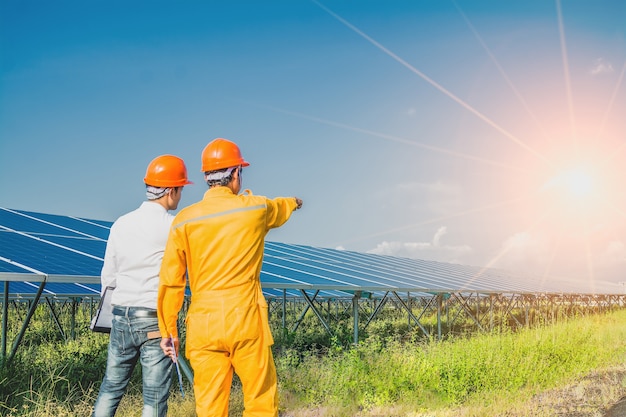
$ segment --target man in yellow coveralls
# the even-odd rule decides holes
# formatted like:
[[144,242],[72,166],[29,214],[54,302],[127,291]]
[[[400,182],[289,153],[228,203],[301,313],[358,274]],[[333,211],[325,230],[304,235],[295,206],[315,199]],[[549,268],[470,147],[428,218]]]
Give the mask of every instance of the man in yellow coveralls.
[[273,199],[253,195],[248,189],[240,195],[242,183],[242,168],[248,166],[236,144],[223,138],[216,138],[205,147],[202,154],[202,169],[209,187],[202,200],[181,210],[174,219],[166,247],[161,268],[157,308],[162,350],[172,358],[178,348],[177,318],[183,302],[187,276],[191,292],[191,302],[186,319],[186,354],[194,371],[194,389],[197,416],[227,417],[233,371],[237,373],[242,383],[245,410],[243,416],[278,416],[277,376],[271,349],[273,342],[268,320],[268,307],[261,290],[260,277],[264,248],[264,239],[269,230],[283,225],[295,210],[302,206],[302,200],[295,197],[278,197]]

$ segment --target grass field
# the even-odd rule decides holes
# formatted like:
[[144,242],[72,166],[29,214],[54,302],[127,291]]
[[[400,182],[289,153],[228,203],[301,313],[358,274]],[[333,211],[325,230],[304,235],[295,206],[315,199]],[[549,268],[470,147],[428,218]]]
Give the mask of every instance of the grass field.
[[[356,346],[346,345],[333,341],[327,346],[304,349],[283,344],[275,346],[279,385],[281,415],[297,417],[328,416],[430,416],[434,417],[469,416],[559,416],[580,417],[603,416],[606,409],[626,394],[626,310],[575,318],[557,324],[516,331],[503,331],[448,338],[444,341],[408,339],[404,337],[382,337],[374,332]],[[0,370],[0,415],[10,417],[85,416],[90,414],[105,367],[107,336],[82,329],[74,341],[59,340],[45,323],[31,325],[25,342],[11,364]],[[141,416],[140,368],[135,374],[118,413],[120,417]],[[178,417],[195,416],[192,387],[186,386],[187,397],[181,398],[174,380],[169,415]],[[231,415],[241,415],[243,408],[240,385],[235,379],[231,399]]]

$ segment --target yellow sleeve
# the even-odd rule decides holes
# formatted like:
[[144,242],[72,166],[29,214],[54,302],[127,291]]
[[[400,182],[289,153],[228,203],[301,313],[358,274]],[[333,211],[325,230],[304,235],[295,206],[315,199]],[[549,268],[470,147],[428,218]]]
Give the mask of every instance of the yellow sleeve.
[[182,241],[183,235],[179,230],[178,234],[174,228],[170,232],[166,246],[160,270],[160,278],[157,303],[157,309],[159,329],[162,337],[178,337],[177,325],[178,319],[178,315],[184,301],[186,281],[186,265],[185,246]]
[[267,229],[275,228],[283,225],[290,217],[297,205],[295,197],[279,197],[267,200]]

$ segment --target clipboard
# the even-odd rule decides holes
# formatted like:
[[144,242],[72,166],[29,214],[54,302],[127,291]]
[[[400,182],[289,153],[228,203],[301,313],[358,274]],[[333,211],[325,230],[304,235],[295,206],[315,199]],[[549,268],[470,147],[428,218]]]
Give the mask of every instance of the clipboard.
[[114,287],[105,287],[105,290],[101,298],[96,312],[90,324],[90,329],[95,332],[106,333],[111,333],[112,319],[113,317],[111,299]]
[[183,387],[182,376],[179,364],[178,356],[176,352],[176,348],[174,342],[174,338],[170,334],[170,342],[174,351],[174,358],[172,359],[175,364],[176,369],[177,373],[180,391],[183,399],[185,398],[184,390]]

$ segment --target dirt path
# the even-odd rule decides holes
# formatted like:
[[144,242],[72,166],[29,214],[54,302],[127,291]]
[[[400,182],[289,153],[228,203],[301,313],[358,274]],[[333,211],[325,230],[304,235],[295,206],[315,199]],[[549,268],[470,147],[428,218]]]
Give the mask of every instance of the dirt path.
[[626,387],[624,383],[626,376],[626,366],[621,366],[610,369],[595,372],[566,387],[550,391],[538,396],[539,403],[543,403],[543,409],[552,411],[551,415],[567,417],[626,417]]
[[607,411],[604,417],[626,417],[626,397],[624,397]]

